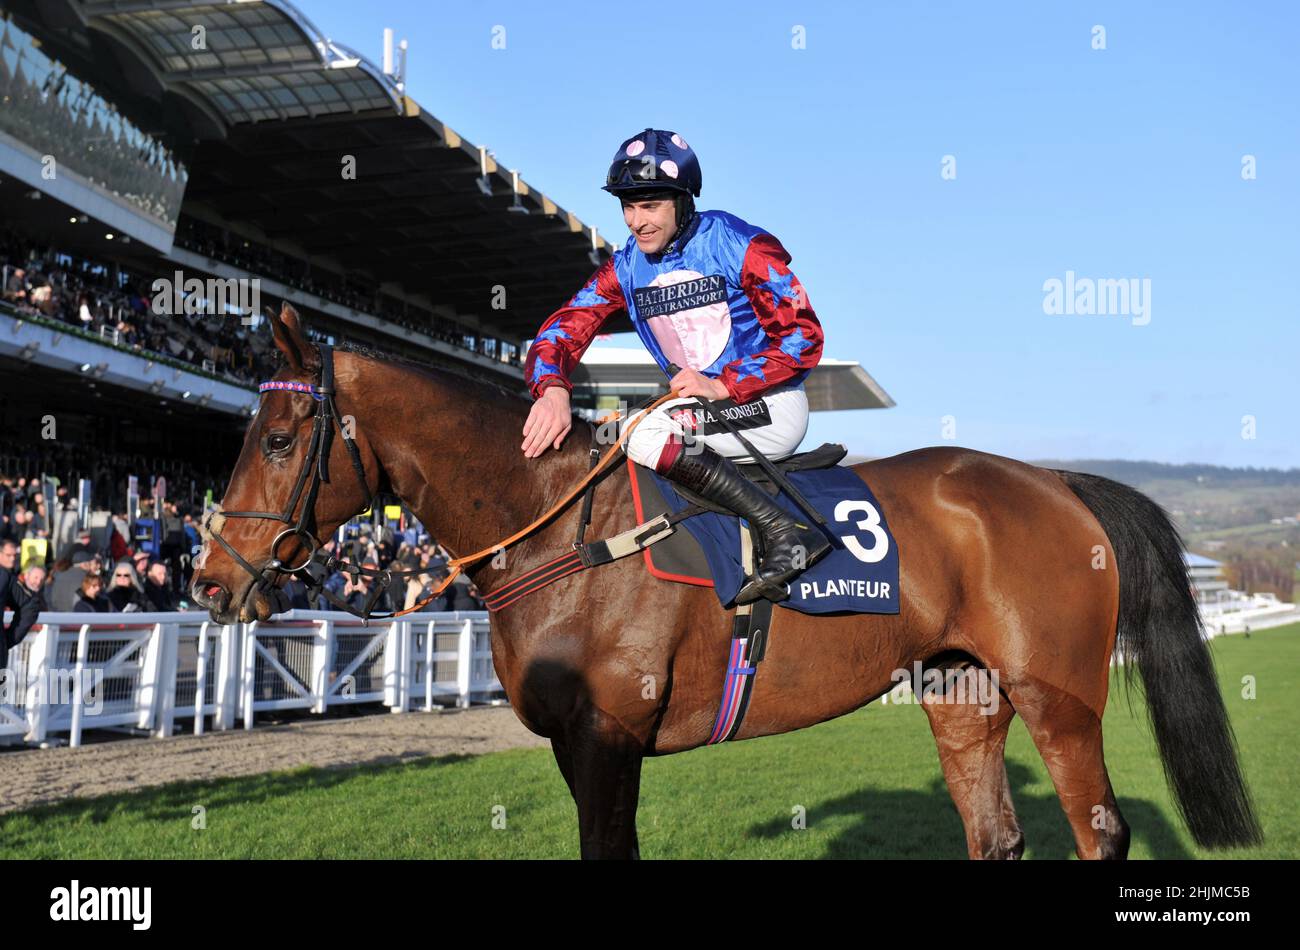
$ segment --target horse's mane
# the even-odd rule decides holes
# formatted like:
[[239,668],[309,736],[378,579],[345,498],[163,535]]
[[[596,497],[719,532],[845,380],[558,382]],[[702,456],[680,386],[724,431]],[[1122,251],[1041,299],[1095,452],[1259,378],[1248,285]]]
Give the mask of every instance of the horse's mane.
[[[532,401],[521,381],[518,388],[512,388],[507,384],[473,373],[454,364],[433,363],[383,351],[363,343],[351,341],[345,341],[334,346],[335,351],[347,352],[373,362],[409,370],[445,385],[452,384],[462,387],[468,383],[486,402],[509,403],[531,405]],[[574,409],[572,413],[576,429],[589,422]],[[316,336],[305,329],[309,340]],[[281,364],[285,361],[277,351]]]
[[334,347],[336,352],[346,352],[375,363],[407,369],[444,384],[453,382],[458,386],[468,383],[477,388],[485,399],[498,401],[531,402],[525,397],[522,378],[518,388],[511,388],[508,384],[474,374],[453,364],[434,363],[382,351],[365,344],[354,342],[344,342]]

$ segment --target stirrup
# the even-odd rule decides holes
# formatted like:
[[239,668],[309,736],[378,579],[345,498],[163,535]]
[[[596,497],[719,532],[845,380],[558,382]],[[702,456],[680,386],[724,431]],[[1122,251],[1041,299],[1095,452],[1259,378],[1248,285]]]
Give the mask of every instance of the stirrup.
[[749,577],[739,590],[735,598],[735,603],[739,606],[765,599],[774,602],[779,602],[789,598],[792,592],[789,582],[785,582],[778,585],[768,581],[763,581],[757,577]]

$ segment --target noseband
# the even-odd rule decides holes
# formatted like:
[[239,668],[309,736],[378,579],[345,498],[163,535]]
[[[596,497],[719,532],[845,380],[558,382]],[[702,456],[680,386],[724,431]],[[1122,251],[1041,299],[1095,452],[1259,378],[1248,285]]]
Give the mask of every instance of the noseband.
[[[286,576],[299,576],[313,593],[322,595],[336,606],[369,620],[373,605],[395,576],[421,573],[421,571],[379,571],[351,564],[323,550],[317,534],[315,507],[321,484],[329,482],[329,457],[335,430],[344,443],[357,479],[373,510],[374,497],[369,488],[364,467],[355,441],[349,436],[335,401],[335,384],[332,346],[317,344],[320,357],[320,383],[315,385],[292,381],[266,381],[259,384],[259,393],[281,391],[309,396],[317,402],[308,448],[284,512],[215,510],[204,518],[203,534],[216,540],[228,555],[255,579],[243,601],[245,605],[255,592],[270,598],[279,610],[288,609],[287,599],[278,584]],[[225,518],[264,519],[287,525],[272,541],[268,561],[259,571],[222,536]],[[372,589],[361,614],[324,588],[324,581],[334,569],[343,569],[355,578],[360,574],[382,578]],[[308,551],[300,564],[287,566],[280,557],[280,547],[293,537]],[[295,522],[294,514],[302,500],[301,511]]]

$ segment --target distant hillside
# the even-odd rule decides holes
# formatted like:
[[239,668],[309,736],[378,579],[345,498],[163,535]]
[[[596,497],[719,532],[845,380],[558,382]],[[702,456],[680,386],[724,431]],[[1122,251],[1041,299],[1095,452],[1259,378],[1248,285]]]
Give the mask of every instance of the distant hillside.
[[1284,600],[1294,599],[1300,558],[1300,470],[1233,468],[1205,465],[1174,465],[1116,460],[1051,461],[1035,463],[1047,467],[1087,472],[1114,479],[1143,491],[1172,513],[1190,549],[1223,562],[1226,578],[1233,589],[1274,593]]
[[[1190,550],[1222,561],[1228,579],[1235,589],[1273,592],[1290,601],[1298,588],[1300,553],[1300,469],[1234,468],[1200,464],[1175,465],[1153,462],[1117,460],[1039,460],[1031,463],[1047,468],[1085,472],[1113,479],[1141,490],[1171,513]],[[849,463],[869,460],[857,455],[845,459]]]
[[1037,460],[1031,463],[1043,467],[1081,471],[1104,476],[1140,488],[1143,483],[1168,480],[1251,487],[1256,486],[1289,486],[1300,489],[1300,468],[1284,469],[1244,467],[1234,468],[1203,464],[1190,464],[1176,465],[1154,462],[1119,460]]
[[[1195,539],[1236,535],[1246,528],[1286,537],[1297,526],[1293,519],[1300,515],[1300,469],[1233,468],[1193,464],[1183,465],[1117,460],[1046,460],[1033,463],[1046,467],[1086,472],[1110,478],[1132,486],[1149,495],[1174,515],[1183,531]],[[1284,521],[1281,525],[1272,524],[1275,519]]]
[[[1300,528],[1295,519],[1300,518],[1300,469],[1233,468],[1201,464],[1174,465],[1154,462],[1118,460],[1051,460],[1032,461],[1037,466],[1091,473],[1116,480],[1144,492],[1173,514],[1181,529],[1191,540],[1238,536],[1244,533],[1269,535],[1274,541],[1286,538],[1300,545]],[[849,455],[846,464],[869,460],[862,455]]]

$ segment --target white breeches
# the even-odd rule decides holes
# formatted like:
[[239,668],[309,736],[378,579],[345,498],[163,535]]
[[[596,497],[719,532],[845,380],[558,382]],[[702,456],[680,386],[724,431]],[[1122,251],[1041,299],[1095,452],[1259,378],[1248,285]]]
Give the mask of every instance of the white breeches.
[[[744,463],[752,460],[743,445],[729,431],[701,433],[696,414],[701,407],[694,397],[683,397],[663,403],[647,416],[644,409],[630,417],[624,425],[644,416],[626,441],[625,452],[635,463],[652,468],[660,467],[661,458],[665,465],[681,451],[698,452],[697,445],[701,443],[721,455]],[[731,420],[741,426],[740,431],[756,450],[771,459],[785,458],[796,451],[806,432],[808,424],[808,404],[803,385],[775,389],[759,399],[728,409],[738,415]],[[770,414],[770,422],[744,429],[745,417],[754,411],[758,403],[765,403]]]

